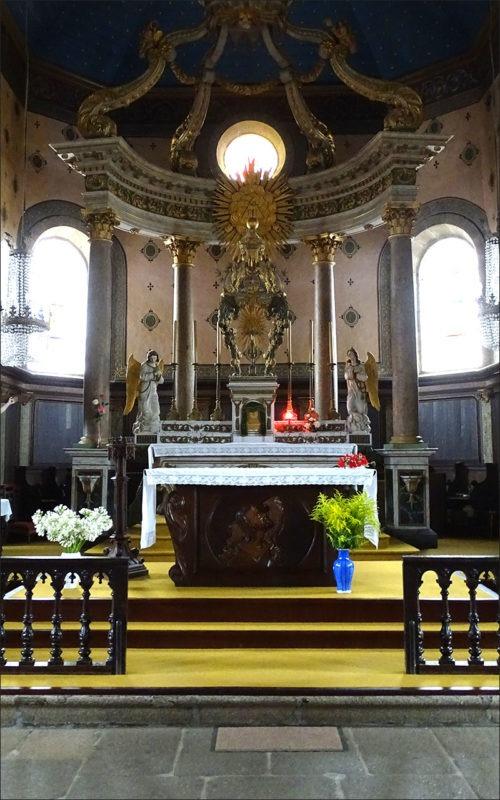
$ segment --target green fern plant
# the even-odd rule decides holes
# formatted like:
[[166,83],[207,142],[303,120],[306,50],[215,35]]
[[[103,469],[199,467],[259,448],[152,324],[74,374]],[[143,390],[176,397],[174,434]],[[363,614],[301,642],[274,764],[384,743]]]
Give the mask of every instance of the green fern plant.
[[331,546],[337,549],[353,549],[359,546],[364,538],[364,527],[368,524],[373,526],[376,531],[380,531],[380,525],[378,519],[376,502],[363,492],[356,493],[351,496],[345,496],[336,489],[331,498],[321,492],[310,514],[311,519],[323,524],[326,536]]

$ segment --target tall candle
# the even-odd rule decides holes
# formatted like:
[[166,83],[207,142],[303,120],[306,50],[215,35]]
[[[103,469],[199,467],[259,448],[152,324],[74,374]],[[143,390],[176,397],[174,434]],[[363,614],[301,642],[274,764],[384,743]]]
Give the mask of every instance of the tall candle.
[[176,363],[177,336],[177,320],[173,320],[173,325],[172,349],[171,363]]
[[291,322],[289,322],[288,333],[288,341],[289,359],[289,363],[292,363],[293,359],[292,358],[292,339]]
[[309,363],[314,363],[314,321],[310,320],[310,338],[309,359]]
[[193,359],[194,363],[197,363],[197,324],[195,319],[193,322]]
[[333,364],[334,359],[333,358],[333,349],[332,328],[332,323],[330,320],[328,323],[328,333],[329,355],[329,364]]
[[216,364],[219,364],[220,352],[219,347],[220,349],[220,343],[219,345],[220,340],[219,331],[219,313],[217,314],[216,333]]

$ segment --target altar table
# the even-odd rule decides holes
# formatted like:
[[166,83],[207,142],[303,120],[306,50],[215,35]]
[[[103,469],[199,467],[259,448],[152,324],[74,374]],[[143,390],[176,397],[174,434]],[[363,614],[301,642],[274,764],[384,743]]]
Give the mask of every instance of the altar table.
[[[141,548],[148,547],[155,543],[156,485],[166,485],[170,489],[165,496],[163,508],[174,546],[177,561],[168,573],[177,585],[312,585],[331,584],[332,548],[326,543],[322,527],[310,520],[309,513],[320,491],[328,492],[335,486],[361,487],[376,502],[377,479],[375,470],[364,468],[347,469],[315,464],[304,466],[197,466],[163,467],[144,470]],[[379,537],[370,525],[365,527],[365,536],[377,546]]]

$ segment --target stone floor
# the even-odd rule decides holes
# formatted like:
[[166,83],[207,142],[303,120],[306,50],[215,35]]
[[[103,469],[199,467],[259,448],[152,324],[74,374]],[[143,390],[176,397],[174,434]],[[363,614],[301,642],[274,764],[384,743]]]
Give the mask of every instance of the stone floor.
[[[331,798],[417,798],[423,800],[434,798],[499,798],[499,729],[494,727],[345,727],[327,730],[291,728],[264,729],[260,742],[240,728],[122,727],[77,728],[68,727],[6,727],[2,729],[1,800],[53,800],[66,798],[106,800],[110,798],[203,798],[232,799]],[[261,740],[271,749],[262,751]]]

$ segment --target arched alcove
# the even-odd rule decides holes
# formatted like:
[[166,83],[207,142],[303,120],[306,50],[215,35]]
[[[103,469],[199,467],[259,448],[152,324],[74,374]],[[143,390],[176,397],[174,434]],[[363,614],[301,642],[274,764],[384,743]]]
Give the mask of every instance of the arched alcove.
[[[124,379],[126,369],[127,331],[126,327],[127,293],[127,263],[124,249],[117,238],[113,236],[112,259],[112,304],[111,357],[110,380]],[[86,225],[81,216],[81,207],[72,202],[60,200],[51,200],[36,204],[28,208],[24,214],[23,222],[19,224],[17,240],[17,246],[21,247],[23,238],[27,250],[31,251],[38,238],[49,229],[62,226],[73,228],[86,234]]]

